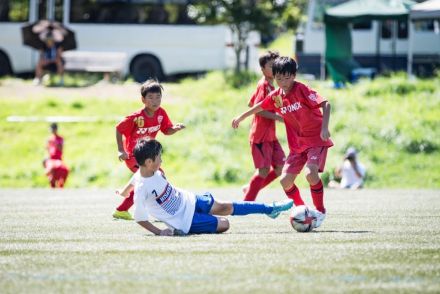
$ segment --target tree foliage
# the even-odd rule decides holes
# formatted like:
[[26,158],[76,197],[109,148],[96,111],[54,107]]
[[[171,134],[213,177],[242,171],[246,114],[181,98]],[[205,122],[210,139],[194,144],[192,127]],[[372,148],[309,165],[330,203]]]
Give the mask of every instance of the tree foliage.
[[236,66],[235,71],[240,73],[241,69],[240,57],[243,51],[247,47],[246,41],[251,31],[258,31],[261,35],[266,36],[273,35],[278,29],[296,29],[300,19],[301,13],[307,2],[304,0],[293,1],[277,0],[220,0],[206,1],[200,0],[194,2],[194,6],[195,17],[199,23],[216,24],[226,24],[231,30],[234,36],[233,45],[236,57]]

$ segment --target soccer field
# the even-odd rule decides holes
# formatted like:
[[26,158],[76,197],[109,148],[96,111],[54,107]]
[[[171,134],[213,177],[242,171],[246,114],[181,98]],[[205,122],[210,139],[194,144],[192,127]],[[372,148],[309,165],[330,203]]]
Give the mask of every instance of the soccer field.
[[[363,292],[440,293],[440,190],[376,190],[348,191],[326,190],[328,217],[319,229],[310,233],[296,233],[289,225],[287,212],[275,220],[262,216],[229,217],[232,229],[223,234],[180,237],[155,237],[133,222],[112,220],[111,214],[119,199],[109,190],[80,189],[55,191],[46,189],[2,189],[0,193],[1,206],[0,211],[0,293],[76,293],[89,292],[112,293],[120,292],[147,293],[263,293]],[[257,200],[268,201],[284,199],[280,189],[264,190]],[[234,199],[240,195],[238,189],[213,189],[214,196],[223,199]],[[303,198],[310,204],[309,191],[302,189]]]

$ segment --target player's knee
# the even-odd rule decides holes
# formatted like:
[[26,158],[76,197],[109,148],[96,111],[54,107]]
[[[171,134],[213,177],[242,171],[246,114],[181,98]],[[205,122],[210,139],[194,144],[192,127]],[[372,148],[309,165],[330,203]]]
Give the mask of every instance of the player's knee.
[[282,172],[282,168],[284,167],[280,166],[276,166],[274,169],[274,171],[276,175],[276,176],[280,176]]
[[259,170],[258,168],[258,173],[260,177],[266,178],[268,176],[270,169],[268,168],[260,168]]
[[228,230],[230,226],[229,221],[227,218],[222,217],[218,217],[217,232],[218,233],[222,233]]
[[291,177],[289,177],[285,174],[281,176],[280,181],[280,182],[282,186],[285,190],[291,187],[293,183],[292,182],[290,178]]
[[308,182],[312,184],[314,184],[318,181],[319,181],[318,167],[314,166],[308,166],[305,170],[305,176]]

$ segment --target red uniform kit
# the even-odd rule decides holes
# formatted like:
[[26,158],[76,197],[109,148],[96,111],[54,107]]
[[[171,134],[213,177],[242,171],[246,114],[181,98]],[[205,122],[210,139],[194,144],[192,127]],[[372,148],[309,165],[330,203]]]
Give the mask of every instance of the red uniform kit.
[[[168,129],[172,127],[173,125],[164,109],[161,107],[155,111],[153,117],[148,117],[145,113],[144,109],[139,110],[126,117],[120,122],[117,124],[116,128],[120,134],[124,135],[124,148],[129,157],[125,162],[128,168],[134,173],[138,170],[138,166],[132,152],[139,139],[154,139],[156,136],[159,130],[164,133]],[[128,196],[117,209],[119,211],[127,211],[133,204],[133,192]]]
[[132,152],[139,139],[154,139],[156,136],[159,130],[163,132],[172,127],[173,125],[164,109],[160,107],[156,112],[155,110],[153,117],[149,117],[145,114],[144,109],[139,110],[128,116],[118,123],[116,127],[119,133],[125,137],[124,144],[124,148],[129,157],[125,162],[128,168],[134,173],[138,170],[137,164]]
[[[261,168],[279,165],[283,165],[285,155],[279,142],[276,136],[276,131],[275,120],[269,119],[258,115],[254,115],[249,136],[249,140],[251,145],[251,150],[255,168]],[[264,77],[258,82],[257,89],[249,101],[249,106],[251,107],[265,99],[268,94],[274,90],[274,88]]]
[[295,81],[293,86],[290,92],[284,94],[281,88],[273,92],[265,99],[261,105],[264,110],[270,110],[275,111],[281,115],[284,119],[290,152],[284,168],[284,172],[294,174],[298,174],[307,162],[318,164],[320,173],[324,169],[327,153],[327,149],[333,145],[332,140],[323,141],[320,136],[322,124],[322,114],[319,108],[324,101],[327,101],[313,90],[301,83]]
[[61,160],[62,158],[62,151],[63,141],[64,143],[63,137],[59,136],[60,135],[53,134],[53,135],[49,137],[47,144],[47,148],[49,155],[50,159],[57,159]]
[[48,159],[44,162],[46,174],[50,182],[51,187],[54,188],[63,188],[68,176],[69,170],[63,163],[61,160],[57,159]]

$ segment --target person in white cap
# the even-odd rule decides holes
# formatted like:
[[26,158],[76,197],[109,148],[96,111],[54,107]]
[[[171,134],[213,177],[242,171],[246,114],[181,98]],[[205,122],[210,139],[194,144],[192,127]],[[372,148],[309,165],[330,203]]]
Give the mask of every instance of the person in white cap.
[[329,187],[333,188],[354,189],[358,189],[363,187],[366,171],[365,166],[357,160],[357,150],[353,147],[349,147],[345,153],[343,163],[340,167],[336,169],[335,174],[335,178],[339,178],[341,179],[340,183],[334,180],[329,182]]

